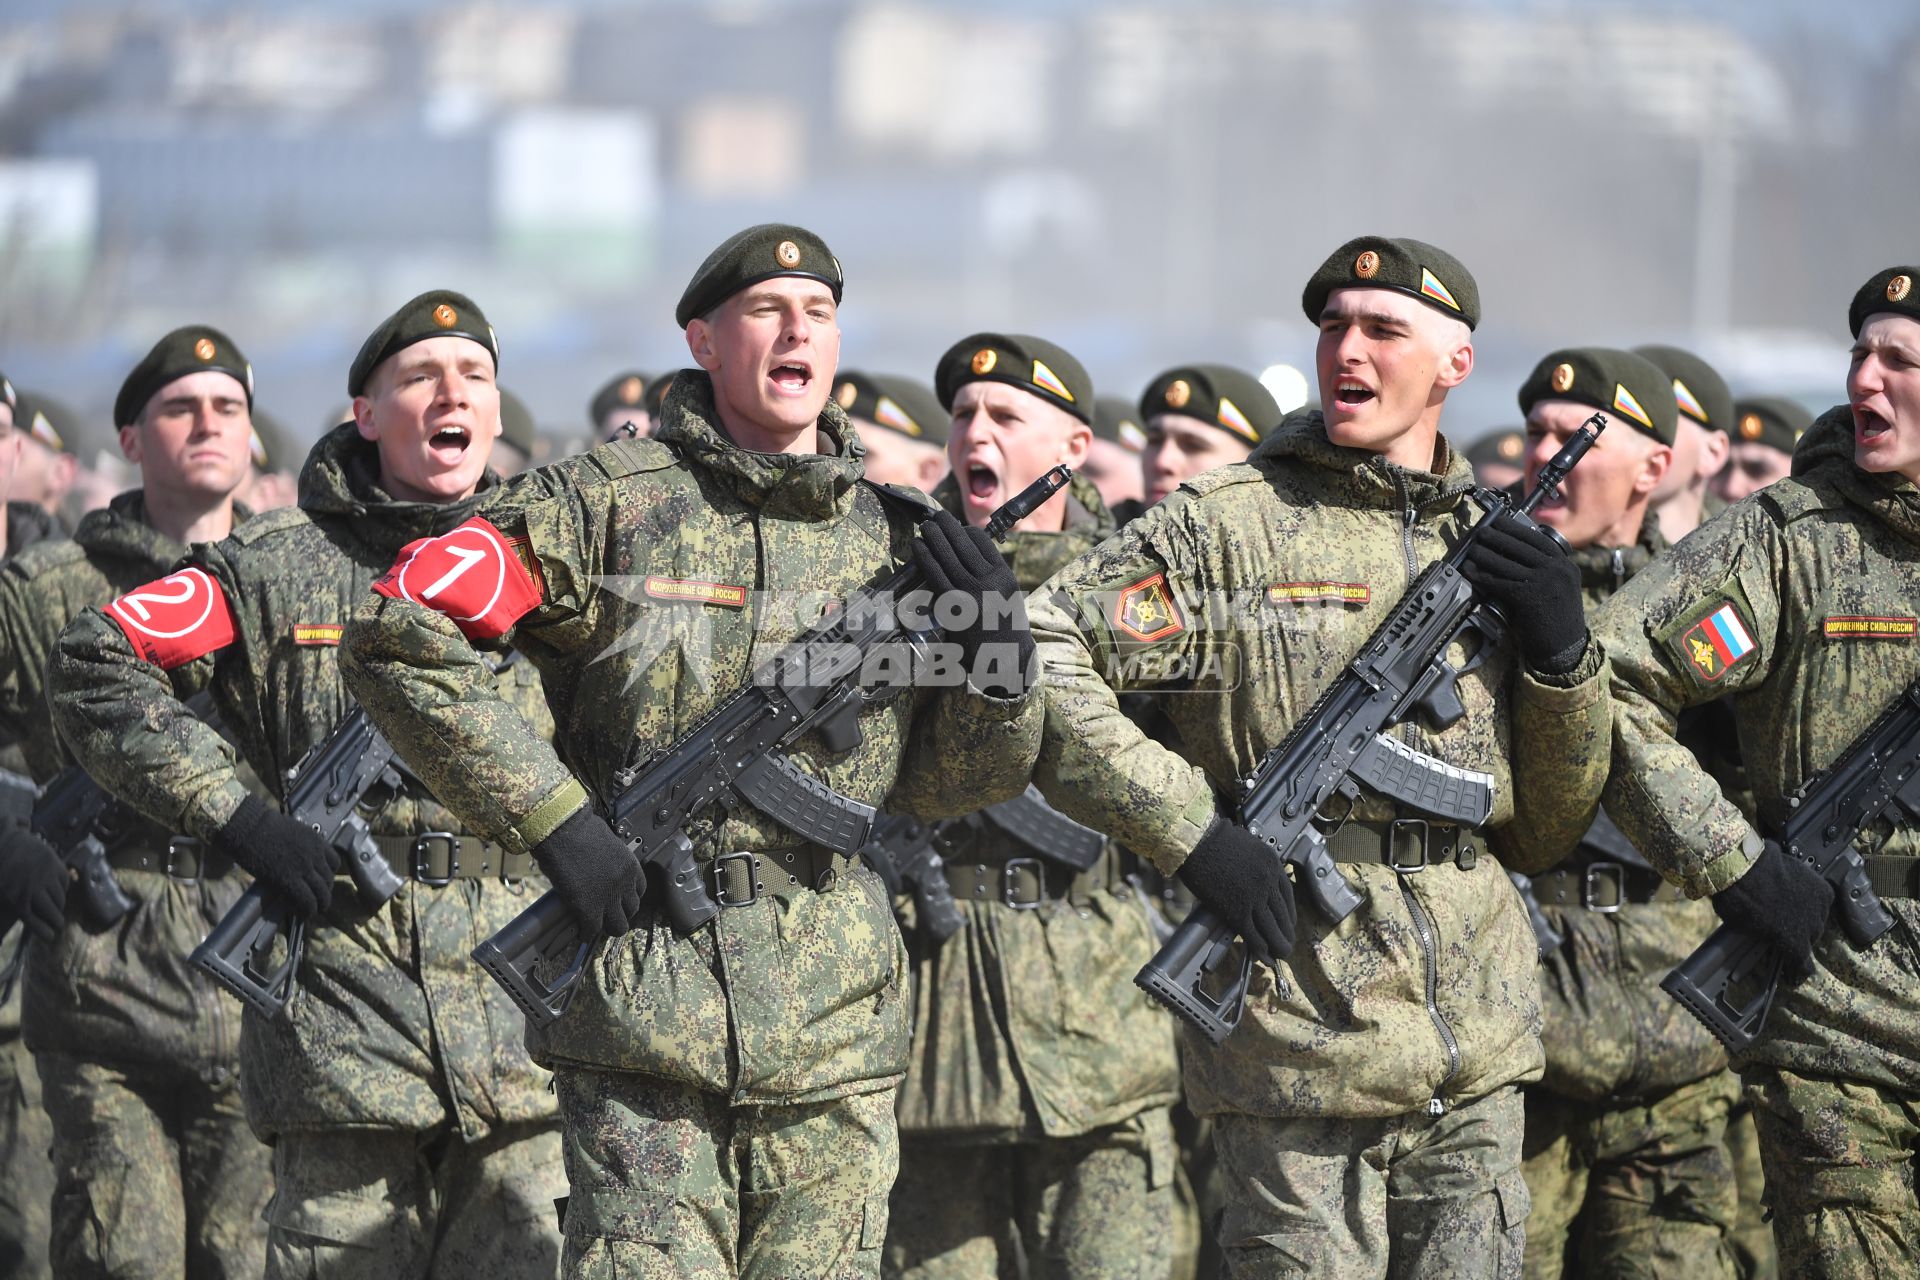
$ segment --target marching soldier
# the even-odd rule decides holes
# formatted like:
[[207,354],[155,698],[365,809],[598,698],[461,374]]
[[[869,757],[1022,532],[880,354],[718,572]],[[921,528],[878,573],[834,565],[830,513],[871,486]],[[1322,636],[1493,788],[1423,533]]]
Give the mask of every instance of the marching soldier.
[[1915,837],[1905,825],[1871,830],[1857,845],[1886,908],[1902,926],[1859,951],[1828,923],[1831,887],[1755,828],[1673,735],[1680,711],[1720,698],[1730,702],[1756,808],[1764,824],[1782,820],[1795,790],[1828,765],[1913,678],[1914,600],[1920,596],[1916,479],[1920,474],[1920,267],[1881,270],[1857,291],[1848,316],[1855,337],[1844,405],[1817,419],[1797,448],[1792,476],[1750,496],[1655,563],[1608,604],[1596,623],[1614,655],[1617,765],[1607,790],[1606,808],[1651,861],[1692,897],[1710,897],[1720,919],[1769,939],[1785,955],[1788,977],[1760,1039],[1736,1061],[1755,1110],[1781,1274],[1799,1277],[1881,1276],[1911,1272],[1920,1253],[1920,1216],[1910,1169],[1920,1142],[1920,1050],[1914,1020]]
[[[1179,1091],[1172,1023],[1131,981],[1156,947],[1143,902],[1124,878],[1127,866],[1099,832],[1080,829],[1076,848],[1060,848],[1017,812],[988,811],[948,826],[943,842],[947,881],[964,919],[962,931],[945,940],[909,928],[916,1011],[912,1057],[900,1094],[901,1174],[893,1192],[885,1272],[914,1280],[1009,1275],[1022,1255],[1035,1277],[1166,1277],[1171,1264],[1174,1155],[1168,1109]],[[1091,381],[1078,361],[1054,344],[1026,335],[979,332],[952,346],[938,364],[935,386],[953,418],[948,450],[953,474],[934,492],[935,501],[972,525],[983,525],[994,509],[1059,463],[1078,468],[1090,442]],[[1077,474],[1069,487],[1017,527],[1003,546],[1019,585],[1028,590],[1111,534],[1114,526],[1093,484]]]
[[1708,486],[1726,465],[1733,420],[1733,400],[1724,378],[1708,363],[1685,349],[1663,345],[1642,345],[1632,351],[1662,369],[1669,377],[1678,415],[1674,447],[1674,460],[1653,499],[1663,535],[1669,543],[1677,542],[1721,508]]
[[1734,402],[1734,426],[1728,463],[1713,480],[1713,493],[1729,505],[1790,474],[1792,455],[1800,437],[1812,423],[1812,414],[1795,401],[1782,397],[1757,397]]
[[647,401],[648,393],[655,380],[637,370],[630,370],[611,379],[596,392],[588,406],[588,418],[593,430],[593,443],[643,437],[651,434],[652,418]]
[[1173,367],[1154,378],[1140,397],[1139,412],[1146,425],[1147,444],[1140,459],[1146,482],[1145,503],[1150,506],[1163,500],[1183,482],[1206,471],[1244,461],[1258,443],[1277,428],[1283,416],[1269,391],[1253,376],[1223,365],[1199,364]]
[[[369,825],[381,855],[405,884],[381,907],[365,905],[345,882],[339,854],[313,830],[250,794],[239,779],[240,758],[280,790],[301,758],[324,741],[352,706],[335,661],[346,618],[405,547],[462,525],[496,493],[499,479],[486,468],[499,427],[495,332],[470,298],[440,289],[413,299],[373,330],[347,375],[354,417],[322,437],[303,467],[299,507],[268,513],[197,549],[177,571],[80,616],[62,637],[50,678],[60,735],[106,787],[157,820],[198,837],[209,858],[240,865],[310,926],[291,1001],[277,1017],[249,1007],[241,1031],[242,1091],[251,1127],[272,1145],[274,1197],[266,1209],[268,1277],[551,1276],[559,1255],[553,1201],[565,1185],[548,1077],[527,1058],[514,1005],[467,957],[474,941],[505,925],[540,889],[529,858],[472,834],[415,783],[380,789]],[[509,701],[534,733],[552,733],[544,696],[527,662],[486,663],[489,694]],[[237,739],[239,753],[182,703],[203,688]],[[418,764],[423,749],[414,743],[401,757]]]
[[[37,1065],[53,1135],[52,1265],[55,1276],[241,1276],[258,1274],[263,1256],[258,1217],[270,1188],[267,1152],[246,1127],[237,1086],[240,1003],[186,963],[186,956],[246,887],[230,860],[169,826],[133,819],[105,840],[110,874],[131,906],[115,918],[91,918],[59,854],[24,827],[0,841],[0,897],[31,934],[24,982],[22,1028]],[[0,575],[0,729],[21,742],[32,777],[43,786],[69,763],[48,711],[49,662],[67,620],[163,573],[194,545],[219,539],[248,514],[232,498],[247,476],[253,375],[246,359],[225,335],[207,326],[187,326],[164,336],[126,378],[113,409],[124,453],[141,470],[142,486],[83,518],[72,541],[44,542],[13,558]]]
[[[673,743],[824,609],[913,556],[939,596],[968,607],[946,634],[975,680],[866,707],[858,744],[836,751],[812,734],[796,743],[789,760],[840,795],[930,819],[1018,793],[1044,710],[1020,673],[1032,651],[1023,616],[992,604],[1014,591],[1011,573],[986,536],[904,494],[868,484],[835,389],[842,268],[820,238],[797,226],[757,225],[730,237],[696,270],[675,312],[698,368],[679,371],[652,438],[614,443],[524,476],[477,522],[525,553],[491,556],[499,601],[476,622],[456,589],[415,604],[391,581],[356,616],[347,636],[348,675],[363,704],[450,805],[514,854],[533,857],[596,946],[564,1017],[527,1035],[537,1058],[555,1069],[570,1185],[563,1270],[566,1275],[877,1276],[898,1155],[894,1092],[906,1066],[909,1027],[906,958],[882,881],[852,855],[816,845],[745,805],[687,833],[719,913],[685,939],[643,903],[650,877],[598,809],[618,793],[615,774]],[[556,750],[497,698],[471,635],[500,634],[541,670],[561,727]]]
[[835,400],[847,415],[866,451],[864,473],[873,483],[902,485],[931,493],[948,471],[946,452],[948,429],[947,413],[930,389],[910,378],[843,371],[838,373]]
[[1146,435],[1135,406],[1122,396],[1102,395],[1096,397],[1093,413],[1093,439],[1079,473],[1093,483],[1118,524],[1124,524],[1144,510],[1144,478],[1140,459],[1146,445]]
[[1479,483],[1492,489],[1506,489],[1523,477],[1527,442],[1526,432],[1517,428],[1495,432],[1482,438],[1463,451]]
[[[1185,880],[1198,901],[1234,927],[1254,961],[1243,1021],[1220,1046],[1186,1035],[1182,1060],[1189,1105],[1217,1121],[1215,1142],[1229,1195],[1220,1237],[1233,1275],[1519,1275],[1528,1198],[1520,1171],[1523,1084],[1541,1073],[1534,943],[1520,900],[1486,848],[1572,847],[1592,810],[1606,765],[1608,714],[1603,655],[1581,618],[1577,569],[1545,535],[1504,517],[1478,541],[1467,572],[1507,617],[1511,638],[1459,684],[1465,716],[1441,733],[1410,721],[1394,735],[1452,765],[1493,775],[1495,806],[1490,833],[1424,821],[1365,789],[1339,821],[1332,851],[1367,902],[1338,929],[1312,912],[1296,916],[1292,882],[1270,847],[1231,820],[1221,801],[1284,737],[1407,589],[1460,531],[1470,469],[1437,430],[1446,395],[1473,371],[1474,280],[1452,256],[1418,241],[1363,236],[1337,249],[1307,283],[1302,306],[1319,331],[1317,366],[1324,410],[1294,415],[1242,463],[1202,475],[1043,586],[1032,614],[1048,670],[1048,726],[1036,780],[1059,807]],[[1116,693],[1148,692],[1179,729],[1182,755],[1150,741],[1118,708]]]

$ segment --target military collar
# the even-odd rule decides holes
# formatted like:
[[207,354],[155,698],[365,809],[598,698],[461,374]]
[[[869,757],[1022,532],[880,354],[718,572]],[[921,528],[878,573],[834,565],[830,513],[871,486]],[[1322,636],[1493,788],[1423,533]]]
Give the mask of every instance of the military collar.
[[687,370],[677,374],[664,402],[654,438],[668,445],[689,464],[724,484],[742,501],[768,515],[799,520],[822,520],[844,515],[852,503],[854,488],[864,473],[864,453],[841,407],[829,400],[817,422],[820,451],[812,454],[771,454],[743,450],[719,428],[709,374],[701,370]]
[[1328,440],[1323,414],[1317,409],[1293,413],[1253,451],[1248,461],[1270,467],[1304,464],[1325,473],[1334,480],[1337,496],[1351,505],[1437,514],[1454,509],[1473,486],[1472,466],[1441,436],[1436,441],[1444,462],[1439,473],[1404,468],[1368,451],[1337,445]]
[[171,565],[187,553],[187,548],[161,533],[146,521],[143,490],[135,489],[116,495],[106,507],[90,511],[83,516],[74,533],[74,542],[91,554]]
[[1632,545],[1621,547],[1604,547],[1596,545],[1574,549],[1569,556],[1579,569],[1583,588],[1611,594],[1642,569],[1668,545],[1660,531],[1655,512],[1650,508],[1644,517],[1638,537]]
[[313,517],[348,517],[353,537],[382,554],[394,554],[409,541],[450,531],[495,497],[502,484],[499,476],[491,470],[484,473],[476,493],[459,501],[442,504],[396,499],[378,485],[378,447],[362,438],[351,421],[328,431],[310,454],[299,478],[299,506]]

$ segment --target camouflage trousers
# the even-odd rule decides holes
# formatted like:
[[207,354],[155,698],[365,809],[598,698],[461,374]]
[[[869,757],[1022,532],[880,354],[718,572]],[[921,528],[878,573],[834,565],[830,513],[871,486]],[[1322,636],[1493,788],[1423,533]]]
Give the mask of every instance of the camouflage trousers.
[[1269,1118],[1227,1113],[1215,1117],[1215,1145],[1228,1197],[1219,1234],[1229,1276],[1298,1280],[1408,1278],[1427,1280],[1517,1280],[1521,1272],[1529,1198],[1520,1167],[1524,1107],[1517,1087],[1506,1087],[1435,1117],[1419,1113],[1381,1119]]
[[37,1071],[18,1034],[18,994],[10,1003],[15,1007],[10,1033],[0,1033],[0,1276],[29,1280],[41,1280],[50,1275],[48,1250],[54,1179],[50,1156],[51,1126],[43,1106]]
[[1777,1255],[1771,1225],[1764,1218],[1764,1179],[1756,1124],[1751,1106],[1743,1098],[1735,1107],[1727,1126],[1727,1148],[1733,1165],[1739,1201],[1735,1227],[1731,1241],[1740,1280],[1776,1280],[1779,1274]]
[[1172,1268],[1175,1154],[1168,1108],[1153,1108],[1127,1122],[1078,1136],[990,1144],[907,1138],[902,1142],[901,1173],[892,1195],[892,1223],[886,1241],[884,1274],[891,1280],[967,1280],[1024,1275],[1034,1280],[1086,1277],[1090,1280],[1166,1280]]
[[1728,1116],[1739,1092],[1736,1080],[1723,1071],[1649,1099],[1601,1103],[1577,1101],[1536,1088],[1527,1091],[1524,1173],[1532,1201],[1525,1259],[1526,1280],[1559,1280],[1562,1275],[1600,1280],[1735,1280],[1737,1273],[1731,1241],[1738,1200],[1732,1165],[1724,1140]]
[[1916,1200],[1916,1152],[1920,1150],[1920,1095],[1864,1083],[1799,1075],[1779,1069],[1755,1068],[1744,1076],[1756,1121],[1781,1275],[1801,1280],[1876,1280],[1920,1274],[1920,1201]]
[[269,1228],[267,1280],[424,1280],[482,1275],[517,1280],[552,1277],[561,1251],[555,1202],[563,1192],[558,1127],[549,1121],[502,1125],[471,1143],[445,1127],[426,1133],[371,1128],[281,1132],[272,1149],[276,1191],[266,1213]]
[[173,1073],[147,1067],[134,1071],[45,1052],[34,1055],[52,1131],[56,1183],[51,1204],[51,1262],[56,1277],[254,1277],[261,1272],[264,1242],[260,1213],[270,1190],[268,1152],[247,1126],[236,1084],[230,1078],[212,1084],[189,1066]]
[[580,1280],[728,1280],[739,1277],[869,1280],[878,1276],[887,1218],[887,1195],[900,1166],[893,1089],[808,1103],[735,1106],[728,1097],[629,1074],[562,1068],[554,1076],[564,1130],[568,1195],[562,1275]]

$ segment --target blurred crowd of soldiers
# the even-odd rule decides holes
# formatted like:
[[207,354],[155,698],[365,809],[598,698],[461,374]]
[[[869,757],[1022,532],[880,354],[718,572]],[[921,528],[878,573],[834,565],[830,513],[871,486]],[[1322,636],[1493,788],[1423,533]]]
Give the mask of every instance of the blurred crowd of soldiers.
[[[230,335],[193,323],[162,336],[120,389],[111,436],[53,398],[0,379],[0,732],[15,799],[0,834],[0,914],[12,922],[0,1043],[0,1273],[15,1276],[1427,1276],[1889,1276],[1920,1266],[1919,936],[1909,828],[1875,831],[1876,885],[1901,927],[1867,952],[1825,926],[1832,889],[1770,838],[1791,798],[1912,680],[1920,590],[1920,267],[1890,267],[1858,289],[1831,412],[1733,390],[1705,359],[1670,345],[1546,352],[1516,392],[1518,425],[1440,423],[1448,392],[1472,375],[1481,299],[1465,265],[1422,241],[1365,235],[1335,249],[1304,284],[1319,399],[1288,413],[1252,372],[1205,360],[1157,371],[1134,397],[1103,394],[1063,347],[1014,331],[965,335],[918,377],[841,366],[841,261],[804,227],[767,224],[729,237],[693,274],[677,310],[690,367],[618,373],[590,397],[580,444],[545,437],[498,377],[499,341],[477,302],[448,289],[407,300],[368,337],[344,380],[352,400],[305,455],[254,402],[254,370]],[[803,738],[789,761],[930,849],[958,918],[940,925],[890,849],[828,850],[744,805],[690,836],[720,914],[685,938],[660,917],[665,884],[608,825],[621,774],[680,737],[807,623],[763,602],[844,597],[902,564],[983,607],[947,628],[972,677],[868,707],[854,745]],[[1364,789],[1324,818],[1330,849],[1365,901],[1343,924],[1296,906],[1293,874],[1235,818],[1234,789],[1311,708],[1421,571],[1463,536],[1476,485],[1515,501],[1596,414],[1601,439],[1533,518],[1497,512],[1461,570],[1507,625],[1460,678],[1460,716],[1396,730],[1406,747],[1494,780],[1489,822],[1449,826]],[[409,766],[367,808],[373,847],[405,884],[379,906],[355,897],[338,848],[281,810],[291,772],[357,704]],[[1754,1050],[1729,1057],[1657,984],[1723,920],[1769,937],[1796,978]],[[596,942],[572,1007],[550,1028],[531,1027],[467,953],[550,887]],[[1244,1019],[1221,1044],[1186,1031],[1133,978],[1196,903],[1233,926],[1251,966]],[[243,1004],[185,959],[253,881],[308,925],[291,1001],[277,1016]],[[37,793],[76,764],[120,802],[97,838],[125,908],[100,920],[69,856],[29,822]],[[997,544],[982,532],[994,510],[1063,463],[1073,479]],[[633,638],[698,626],[702,654]],[[996,645],[1014,674],[981,675]]]

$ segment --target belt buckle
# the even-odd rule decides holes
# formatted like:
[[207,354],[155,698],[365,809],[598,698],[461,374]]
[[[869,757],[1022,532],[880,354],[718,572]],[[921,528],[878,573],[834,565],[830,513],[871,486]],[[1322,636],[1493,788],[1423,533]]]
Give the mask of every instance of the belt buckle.
[[[1423,871],[1429,866],[1428,849],[1431,833],[1430,823],[1424,818],[1393,819],[1389,824],[1386,863],[1399,874],[1410,875]],[[1399,832],[1403,827],[1410,830],[1415,827],[1419,828],[1417,845],[1418,857],[1416,862],[1404,863],[1398,858]]]
[[[1626,899],[1625,865],[1616,861],[1603,860],[1589,863],[1583,872],[1582,889],[1582,905],[1587,910],[1605,914],[1618,913]],[[1594,888],[1597,872],[1603,872],[1611,875],[1615,888],[1615,900],[1610,904],[1595,903]]]
[[[719,855],[713,861],[714,893],[715,901],[719,906],[732,908],[752,905],[760,895],[762,886],[755,876],[757,856],[751,851],[736,851]],[[748,895],[743,899],[728,898],[726,891],[726,880],[721,866],[731,861],[745,861],[747,882],[750,887]]]
[[169,837],[166,848],[163,870],[168,877],[185,884],[198,883],[204,870],[204,856],[198,858],[196,874],[190,876],[179,874],[175,869],[180,855],[189,849],[201,853],[203,846],[196,837],[174,835]]
[[[1044,869],[1040,859],[1035,857],[1018,857],[1007,860],[1002,866],[1001,879],[1001,900],[1003,905],[1014,910],[1037,910],[1045,896],[1045,878]],[[1015,896],[1015,872],[1021,868],[1031,868],[1040,884],[1040,895],[1030,902],[1018,900]]]
[[[460,836],[446,831],[431,831],[416,836],[411,847],[410,869],[414,880],[430,887],[442,887],[451,883],[459,870],[458,853]],[[442,844],[446,851],[448,869],[444,877],[430,874],[428,857],[436,842]]]

